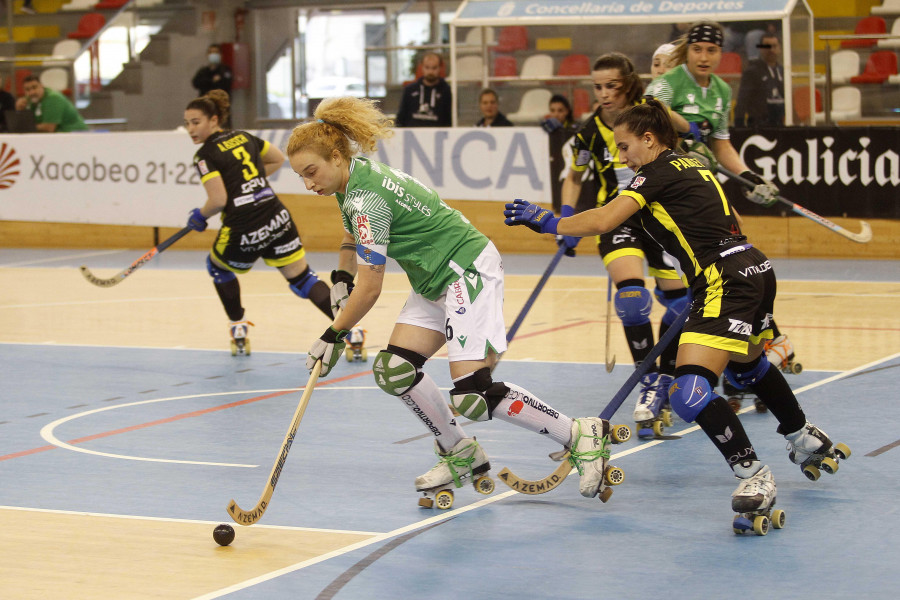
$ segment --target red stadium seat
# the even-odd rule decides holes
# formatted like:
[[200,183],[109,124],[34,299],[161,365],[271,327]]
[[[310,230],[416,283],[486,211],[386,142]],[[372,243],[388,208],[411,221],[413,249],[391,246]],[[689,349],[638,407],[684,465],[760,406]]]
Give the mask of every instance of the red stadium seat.
[[[793,97],[794,109],[797,120],[801,122],[808,122],[810,117],[809,87],[803,87],[795,88]],[[820,114],[823,110],[822,97],[820,92],[817,88],[815,91],[815,112]]]
[[586,89],[580,88],[576,88],[573,93],[573,114],[575,120],[579,120],[592,113],[593,112],[591,95]]
[[96,13],[87,13],[81,17],[76,30],[68,34],[68,38],[75,39],[90,39],[105,26],[106,20],[102,14]]
[[[882,18],[877,16],[869,16],[861,19],[857,24],[854,31],[855,34],[885,34],[887,31],[886,21]],[[868,47],[876,45],[878,40],[874,39],[859,39],[855,40],[841,40],[841,48]]]
[[715,73],[719,75],[740,75],[742,72],[742,60],[740,54],[733,52],[723,52],[720,63]]
[[871,83],[883,83],[892,75],[898,74],[897,55],[892,51],[887,51],[883,50],[874,52],[870,55],[866,63],[864,71],[860,74],[851,78],[850,82],[854,84]]
[[511,52],[519,50],[526,50],[528,46],[527,28],[523,26],[507,26],[500,30],[498,37],[497,45],[493,47],[493,50],[499,52]]
[[129,0],[102,0],[94,6],[94,9],[99,10],[114,10],[118,9],[127,4]]
[[591,74],[591,63],[589,57],[583,54],[575,54],[564,57],[561,61],[558,70],[558,76],[586,76]]
[[494,76],[501,77],[514,77],[518,75],[517,64],[516,59],[511,56],[497,56],[494,60]]

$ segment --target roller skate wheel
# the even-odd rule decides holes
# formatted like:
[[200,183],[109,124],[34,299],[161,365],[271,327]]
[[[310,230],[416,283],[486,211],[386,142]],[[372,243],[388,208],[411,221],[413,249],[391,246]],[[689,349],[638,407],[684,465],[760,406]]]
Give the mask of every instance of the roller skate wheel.
[[432,508],[434,503],[432,499],[426,496],[425,497],[419,498],[418,505],[423,508],[430,509]]
[[348,347],[345,350],[345,358],[347,362],[352,362],[353,360],[353,352],[352,348]]
[[827,473],[832,475],[836,473],[839,469],[839,465],[837,461],[830,457],[826,457],[822,459],[820,464],[820,468]]
[[236,356],[238,352],[238,348],[237,344],[233,339],[230,344],[231,352],[231,356]]
[[669,410],[664,410],[661,414],[662,418],[662,422],[665,427],[672,427],[674,423],[673,417],[672,416],[672,412]]
[[769,530],[770,521],[768,517],[764,515],[759,515],[754,518],[753,523],[753,530],[757,535],[762,536],[766,535]]
[[663,434],[663,421],[655,421],[652,427],[652,431],[655,437],[661,437]]
[[755,409],[757,413],[767,413],[768,409],[766,405],[760,400],[757,397],[754,402]]
[[366,362],[368,354],[367,353],[367,348],[366,350],[365,348],[361,350],[361,357],[362,361]]
[[454,499],[453,492],[449,490],[442,490],[435,495],[435,500],[438,509],[445,510],[449,509],[452,507]]
[[812,481],[817,481],[820,477],[821,474],[818,468],[814,465],[806,465],[802,470],[808,479]]
[[618,444],[623,443],[629,440],[632,434],[631,429],[626,425],[613,425],[611,432],[611,442]]
[[477,492],[486,495],[490,494],[494,491],[495,487],[494,481],[490,477],[486,476],[483,476],[476,479],[474,483],[474,486]]
[[834,446],[835,453],[840,460],[845,460],[851,456],[851,451],[849,447],[842,443],[839,443]]
[[625,476],[624,472],[621,468],[613,466],[608,466],[604,474],[604,479],[608,485],[612,486],[619,485],[624,482]]
[[251,353],[251,348],[250,341],[249,339],[245,339],[243,346],[243,354],[249,356]]
[[803,369],[802,364],[797,362],[794,362],[789,365],[790,374],[791,373],[796,375],[801,373]]
[[771,526],[776,529],[780,529],[784,528],[786,521],[786,516],[784,511],[776,509],[771,514]]
[[607,487],[602,490],[598,496],[599,500],[603,503],[606,503],[611,497],[613,493],[613,488]]
[[735,396],[733,397],[729,397],[727,401],[734,413],[738,413],[742,406],[742,401],[740,397]]
[[736,535],[741,535],[753,528],[753,523],[748,519],[740,515],[736,515],[733,521],[733,530]]

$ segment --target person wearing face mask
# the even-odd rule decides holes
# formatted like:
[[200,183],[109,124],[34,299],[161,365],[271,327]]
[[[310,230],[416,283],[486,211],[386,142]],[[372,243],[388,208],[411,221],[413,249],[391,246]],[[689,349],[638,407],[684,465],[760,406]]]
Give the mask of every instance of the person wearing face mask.
[[204,96],[212,90],[217,89],[223,90],[230,95],[231,93],[233,75],[231,68],[222,63],[221,47],[217,44],[211,44],[208,48],[207,52],[208,64],[200,68],[196,73],[192,80],[192,86],[198,90],[198,96]]
[[438,53],[428,52],[423,57],[421,62],[422,76],[405,87],[399,108],[396,115],[395,124],[399,127],[450,127],[452,123],[452,92],[450,86],[440,74],[444,63],[442,58]]

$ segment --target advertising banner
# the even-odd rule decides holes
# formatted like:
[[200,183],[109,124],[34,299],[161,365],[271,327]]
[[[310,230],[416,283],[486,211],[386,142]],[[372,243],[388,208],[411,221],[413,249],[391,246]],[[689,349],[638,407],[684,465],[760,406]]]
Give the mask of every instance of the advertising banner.
[[[196,147],[184,131],[182,132],[91,133],[0,135],[0,220],[163,226],[183,226],[189,209],[203,204],[205,196],[192,162]],[[454,129],[397,129],[393,137],[380,144],[373,158],[412,175],[448,200],[507,200],[519,198],[550,204],[548,135],[540,128],[489,129],[459,128]],[[268,178],[277,194],[307,194],[303,181],[290,169],[287,160],[281,169]],[[266,130],[251,132],[283,149],[291,130]]]

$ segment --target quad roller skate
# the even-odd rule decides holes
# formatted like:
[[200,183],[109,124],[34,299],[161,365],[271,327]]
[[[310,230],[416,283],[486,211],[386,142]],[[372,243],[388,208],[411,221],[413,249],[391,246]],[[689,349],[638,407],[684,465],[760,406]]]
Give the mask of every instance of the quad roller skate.
[[229,327],[231,338],[230,346],[232,356],[243,355],[251,355],[251,347],[249,337],[248,339],[249,326],[253,326],[253,323],[245,320],[239,321],[232,321]]
[[851,454],[850,448],[843,443],[833,444],[824,432],[814,425],[807,423],[800,430],[786,435],[780,425],[777,431],[785,436],[788,442],[787,447],[791,461],[801,466],[802,471],[806,477],[812,481],[818,480],[822,470],[831,475],[839,470],[839,461],[848,459]]
[[664,427],[672,427],[673,421],[671,409],[666,406],[668,398],[668,388],[671,384],[672,376],[656,373],[648,373],[641,378],[641,390],[635,408],[633,416],[636,423],[638,437],[642,439],[653,438],[658,438],[663,436]]
[[345,340],[347,345],[345,351],[345,357],[348,362],[367,362],[367,351],[364,346],[366,330],[358,325],[351,329]]
[[419,507],[431,508],[436,505],[438,509],[445,510],[452,508],[454,500],[454,489],[462,487],[466,479],[471,479],[473,486],[478,493],[489,495],[494,491],[494,482],[488,475],[490,468],[488,457],[474,438],[464,438],[448,451],[443,452],[435,439],[435,452],[439,458],[438,464],[425,474],[415,479],[416,489],[424,495],[419,500]]
[[774,480],[768,465],[761,468],[757,473],[749,478],[740,480],[738,487],[732,494],[732,510],[738,513],[733,520],[733,533],[740,535],[751,531],[756,534],[762,536],[766,535],[770,528],[780,529],[785,526],[786,516],[783,510],[774,509],[776,498],[776,488]]
[[793,345],[786,335],[782,334],[773,340],[766,340],[764,347],[767,359],[784,373],[799,374],[802,372],[802,364],[796,361]]
[[766,413],[768,409],[765,404],[745,387],[741,389],[735,385],[723,374],[722,381],[723,395],[727,398],[727,402],[734,412],[737,413],[741,410],[744,399],[752,398],[757,413]]
[[573,420],[571,444],[568,460],[580,475],[580,493],[587,498],[598,496],[601,502],[607,503],[612,494],[612,487],[621,484],[625,476],[623,469],[608,464],[610,454],[608,446],[615,439],[617,434],[615,430],[625,426],[611,426],[608,421],[598,418],[588,417]]

